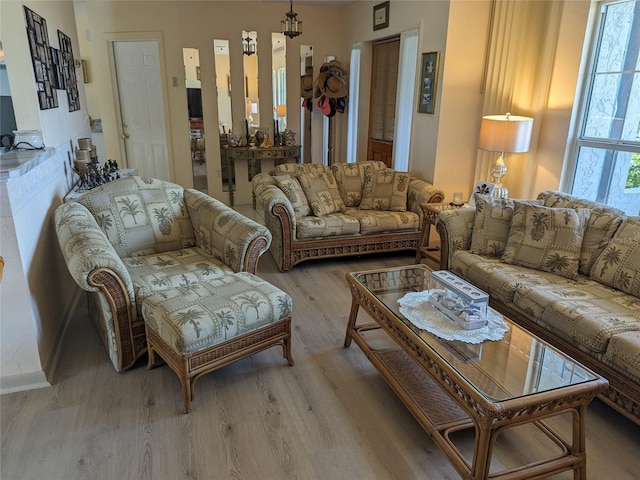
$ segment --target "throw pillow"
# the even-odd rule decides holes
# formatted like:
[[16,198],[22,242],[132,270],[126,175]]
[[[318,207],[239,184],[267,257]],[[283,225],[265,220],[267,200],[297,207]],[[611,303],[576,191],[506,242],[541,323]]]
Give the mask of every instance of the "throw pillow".
[[[507,241],[513,215],[514,199],[493,197],[486,195],[474,193],[473,199],[476,209],[472,233],[470,251],[475,254],[493,257],[500,257],[504,252]],[[521,200],[522,202],[539,205],[542,203],[537,200]]]
[[272,177],[283,191],[291,203],[297,219],[298,218],[310,215],[311,211],[307,198],[297,178],[290,175],[281,175]]
[[476,210],[472,232],[470,251],[475,254],[489,256],[498,257],[503,254],[506,245],[513,214],[513,200],[506,198],[497,198],[475,193],[474,199]]
[[585,275],[589,275],[592,267],[596,260],[608,244],[626,216],[623,211],[612,207],[604,206],[600,206],[593,202],[579,200],[568,203],[567,208],[591,208],[591,215],[586,226],[581,252],[579,268],[579,272]]
[[362,199],[360,203],[360,209],[365,210],[381,210],[403,212],[407,210],[407,197],[410,178],[410,173],[406,172],[399,172],[389,169],[378,171],[368,168],[366,173]]
[[579,258],[586,224],[592,211],[588,209],[553,208],[515,201],[512,221],[507,242],[502,259],[506,263],[514,264],[552,273],[575,280],[578,276]]
[[334,175],[330,172],[317,175],[306,173],[298,173],[298,179],[315,216],[320,216],[345,211],[345,206],[338,190]]
[[378,170],[386,170],[386,165],[382,161],[363,161],[362,162],[344,163],[337,163],[331,166],[331,168],[337,183],[339,191],[346,207],[358,207],[361,201],[365,180],[365,173]]
[[594,263],[590,274],[591,278],[599,282],[640,298],[640,217],[627,217],[622,223],[609,243]]

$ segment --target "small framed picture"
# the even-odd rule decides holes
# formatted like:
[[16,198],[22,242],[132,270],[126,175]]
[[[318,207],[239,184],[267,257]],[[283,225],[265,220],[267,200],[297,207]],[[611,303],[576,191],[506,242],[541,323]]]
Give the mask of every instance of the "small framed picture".
[[487,182],[480,181],[476,183],[476,184],[471,194],[468,204],[472,206],[475,206],[474,194],[477,193],[482,195],[486,195],[491,196],[493,193],[494,188],[494,184]]
[[439,52],[422,53],[422,61],[420,73],[420,91],[418,109],[418,113],[424,113],[433,114],[435,110],[435,103],[438,72],[439,56]]
[[373,30],[378,30],[384,28],[389,27],[389,14],[390,0],[376,5],[373,8]]

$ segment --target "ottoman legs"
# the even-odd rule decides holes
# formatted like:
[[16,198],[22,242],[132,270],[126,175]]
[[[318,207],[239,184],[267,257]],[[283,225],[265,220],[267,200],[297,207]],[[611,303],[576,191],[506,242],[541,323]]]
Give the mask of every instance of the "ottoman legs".
[[179,354],[152,329],[146,326],[146,334],[148,350],[148,369],[154,368],[156,352],[178,376],[180,380],[185,413],[189,413],[194,395],[194,386],[197,379],[203,375],[243,358],[276,345],[281,345],[283,349],[283,356],[292,367],[294,362],[291,352],[291,316],[282,319],[229,340],[186,355]]

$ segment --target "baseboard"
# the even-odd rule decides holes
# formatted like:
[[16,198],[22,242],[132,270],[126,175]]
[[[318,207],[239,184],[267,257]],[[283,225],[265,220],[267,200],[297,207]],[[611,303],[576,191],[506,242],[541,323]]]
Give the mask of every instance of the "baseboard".
[[32,372],[21,374],[0,377],[0,394],[5,394],[48,387],[51,386],[46,377],[44,371],[39,371],[35,372]]
[[[58,331],[54,342],[55,348],[52,349],[50,355],[46,360],[44,366],[44,371],[47,372],[47,378],[52,380],[55,379],[56,370],[58,365],[59,358],[62,350],[64,338],[73,318],[78,314],[78,308],[86,293],[83,289],[77,288],[63,315],[63,321]],[[52,381],[51,384],[56,383]]]

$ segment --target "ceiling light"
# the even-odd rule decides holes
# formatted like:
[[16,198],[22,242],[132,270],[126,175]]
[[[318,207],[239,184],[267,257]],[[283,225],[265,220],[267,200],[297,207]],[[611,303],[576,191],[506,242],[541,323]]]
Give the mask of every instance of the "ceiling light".
[[285,13],[285,15],[281,23],[281,33],[286,36],[290,38],[294,38],[302,33],[302,21],[298,20],[297,13],[293,11],[292,6],[292,0],[290,0],[290,11]]

